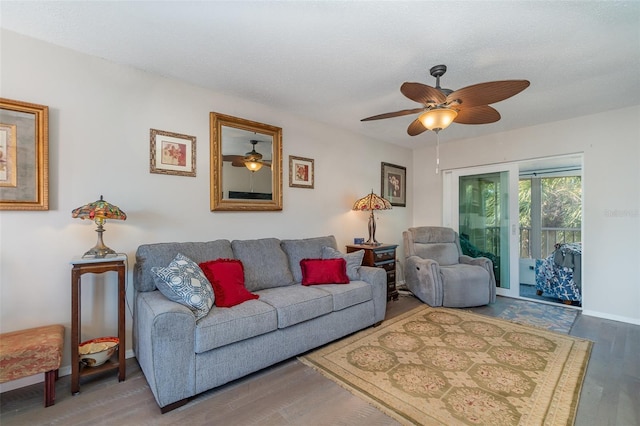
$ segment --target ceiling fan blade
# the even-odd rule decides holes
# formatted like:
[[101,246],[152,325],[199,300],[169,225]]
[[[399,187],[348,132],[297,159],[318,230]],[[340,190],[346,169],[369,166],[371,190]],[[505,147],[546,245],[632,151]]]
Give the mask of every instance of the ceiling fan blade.
[[446,95],[439,90],[433,87],[421,83],[409,82],[404,82],[401,87],[401,92],[408,98],[424,105],[433,104],[440,104],[446,102]]
[[241,160],[245,157],[241,155],[223,155],[223,161],[230,162]]
[[416,108],[412,109],[404,110],[399,111],[381,114],[362,119],[360,121],[367,121],[383,119],[396,117],[408,115],[424,111],[424,108]]
[[409,126],[407,130],[407,133],[411,136],[415,136],[420,134],[427,130],[419,119],[420,118],[416,118]]
[[507,80],[503,81],[498,81],[481,83],[465,87],[457,90],[448,95],[446,99],[448,103],[455,102],[457,99],[460,103],[458,107],[462,110],[463,109],[490,104],[504,100],[517,94],[527,88],[531,83],[527,80]]
[[454,121],[455,123],[464,124],[486,124],[498,121],[501,117],[498,111],[492,107],[487,105],[481,105],[474,107],[460,110]]

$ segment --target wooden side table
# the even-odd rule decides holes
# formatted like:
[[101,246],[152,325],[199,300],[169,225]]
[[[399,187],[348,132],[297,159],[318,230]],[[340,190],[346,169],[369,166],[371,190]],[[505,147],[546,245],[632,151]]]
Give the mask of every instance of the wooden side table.
[[[126,375],[125,352],[125,287],[126,255],[117,255],[103,258],[75,258],[69,263],[73,264],[71,283],[72,307],[71,330],[71,365],[72,369],[71,380],[71,392],[74,396],[80,392],[80,377],[88,376],[112,370],[118,370],[118,381],[124,381]],[[80,365],[78,348],[80,343],[81,317],[81,293],[80,289],[82,275],[87,273],[100,274],[111,271],[117,272],[118,276],[118,335],[119,341],[117,361],[113,359],[98,367],[86,367]]]
[[396,288],[396,251],[397,245],[387,244],[383,244],[375,246],[364,244],[346,245],[347,253],[354,252],[360,250],[365,250],[365,254],[363,260],[363,266],[369,266],[378,267],[386,270],[387,276],[387,301],[398,299],[399,294]]

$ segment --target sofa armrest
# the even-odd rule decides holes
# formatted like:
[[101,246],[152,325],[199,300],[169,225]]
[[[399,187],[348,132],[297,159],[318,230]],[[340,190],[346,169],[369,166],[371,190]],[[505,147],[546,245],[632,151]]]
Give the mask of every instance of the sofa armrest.
[[139,364],[160,407],[162,407],[195,394],[195,317],[192,311],[182,305],[169,300],[157,290],[149,292],[141,292],[137,294],[134,316],[134,349]]
[[381,268],[368,266],[361,266],[359,269],[360,279],[368,283],[372,286],[373,294],[374,309],[375,323],[377,323],[384,320],[386,312],[387,300],[387,275],[385,270]]
[[421,300],[431,306],[442,306],[443,300],[443,288],[439,264],[435,260],[429,259],[424,259],[417,256],[410,256],[405,259],[405,283],[410,291]]

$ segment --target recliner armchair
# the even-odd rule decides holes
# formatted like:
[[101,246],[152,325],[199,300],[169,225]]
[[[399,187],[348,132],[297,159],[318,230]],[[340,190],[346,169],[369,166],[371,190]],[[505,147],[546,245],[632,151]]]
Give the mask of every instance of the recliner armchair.
[[409,290],[422,301],[430,306],[461,307],[482,306],[496,301],[496,283],[491,260],[483,257],[473,258],[462,254],[458,234],[452,228],[424,226],[411,228],[403,232],[403,236],[405,259],[405,281]]

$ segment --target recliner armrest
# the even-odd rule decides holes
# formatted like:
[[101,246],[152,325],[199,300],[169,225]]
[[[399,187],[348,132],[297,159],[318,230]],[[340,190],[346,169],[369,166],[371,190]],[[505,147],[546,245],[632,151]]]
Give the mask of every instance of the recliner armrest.
[[490,259],[489,259],[485,257],[479,257],[475,258],[467,255],[461,255],[459,258],[459,263],[469,264],[484,267],[488,264],[489,264],[491,269],[492,269],[493,265]]
[[405,283],[411,292],[418,298],[431,306],[442,306],[443,296],[443,289],[439,263],[432,259],[424,259],[417,256],[410,256],[405,259]]
[[465,255],[461,255],[459,258],[460,263],[468,264],[472,265],[479,266],[488,271],[490,278],[491,285],[490,298],[491,303],[495,302],[496,298],[496,281],[494,272],[493,267],[493,262],[489,258],[483,257],[479,257],[475,258]]

